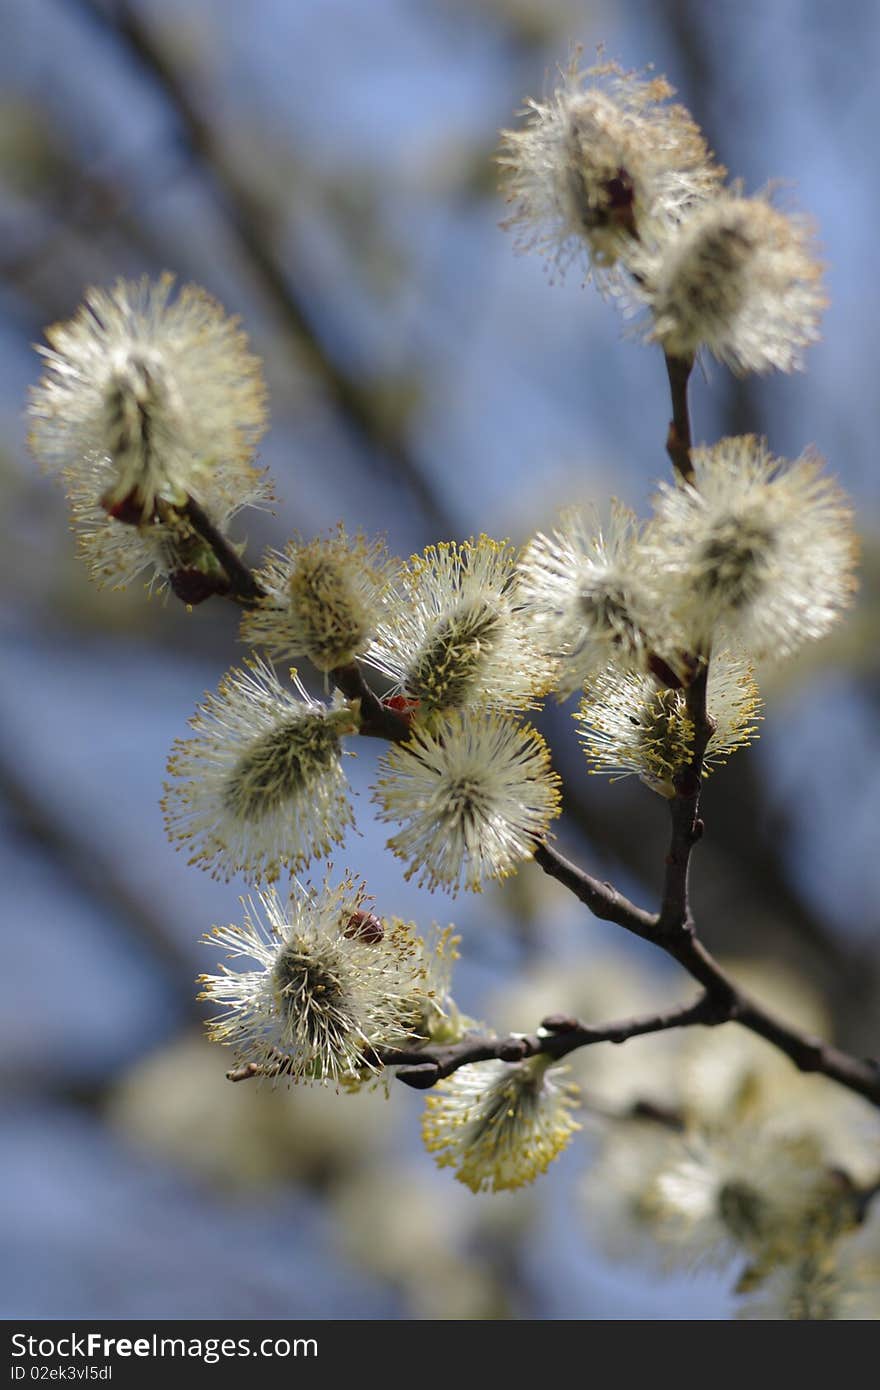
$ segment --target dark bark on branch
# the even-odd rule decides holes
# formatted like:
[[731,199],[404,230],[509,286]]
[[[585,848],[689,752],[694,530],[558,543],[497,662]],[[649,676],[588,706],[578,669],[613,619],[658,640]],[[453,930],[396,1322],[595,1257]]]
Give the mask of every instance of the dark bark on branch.
[[384,739],[390,742],[403,742],[409,737],[410,727],[405,717],[382,702],[368,684],[362,669],[353,662],[346,666],[334,669],[330,674],[334,683],[347,699],[360,701],[361,715],[360,734]]
[[666,355],[665,360],[669,380],[673,413],[667,437],[667,452],[676,471],[683,481],[691,482],[694,476],[691,459],[692,437],[688,401],[688,384],[694,363],[693,358],[679,358]]
[[264,595],[264,590],[232,544],[222,534],[202,507],[190,497],[182,512],[197,533],[210,547],[227,576],[230,586],[229,596],[247,604],[252,604]]
[[673,934],[690,922],[688,879],[691,852],[701,836],[703,827],[698,815],[704,753],[715,726],[708,716],[706,703],[708,662],[692,682],[686,697],[688,713],[694,728],[694,742],[690,764],[676,780],[675,794],[670,803],[672,827],[672,836],[666,859],[666,868],[660,916],[660,930]]
[[[538,1033],[501,1037],[468,1035],[458,1043],[435,1047],[379,1048],[373,1059],[397,1070],[398,1079],[413,1088],[426,1091],[464,1066],[493,1059],[513,1065],[540,1054],[557,1061],[582,1048],[601,1043],[620,1044],[632,1038],[692,1026],[714,1027],[734,1021],[763,1037],[785,1053],[800,1071],[821,1073],[880,1107],[880,1065],[871,1059],[855,1059],[818,1039],[801,1034],[772,1016],[740,991],[696,941],[692,960],[683,951],[681,961],[693,974],[698,969],[707,984],[702,994],[692,1003],[660,1012],[595,1026],[562,1016],[545,1018]],[[276,1062],[244,1064],[227,1072],[227,1078],[233,1082],[284,1075],[288,1068],[285,1057]]]
[[444,1047],[408,1050],[384,1049],[378,1053],[385,1065],[399,1067],[398,1078],[415,1089],[427,1089],[462,1066],[486,1060],[517,1062],[536,1055],[545,1055],[557,1061],[581,1048],[604,1042],[618,1044],[637,1036],[698,1024],[712,1024],[723,1020],[716,1017],[716,1004],[704,993],[695,1002],[664,1012],[624,1020],[594,1027],[565,1017],[553,1016],[543,1021],[540,1032],[525,1036],[511,1035],[505,1038],[467,1037],[458,1043]]
[[656,916],[635,906],[610,883],[597,880],[565,858],[545,842],[536,847],[533,860],[546,873],[561,883],[585,904],[596,917],[614,922],[646,940],[656,942]]
[[614,920],[665,950],[704,988],[696,1002],[673,1010],[594,1027],[566,1019],[546,1019],[542,1027],[550,1036],[539,1034],[518,1038],[467,1038],[455,1045],[437,1049],[416,1049],[408,1053],[385,1050],[379,1054],[385,1064],[415,1068],[400,1078],[416,1088],[427,1088],[463,1065],[492,1058],[513,1062],[540,1053],[557,1058],[598,1042],[618,1043],[639,1035],[699,1024],[712,1027],[733,1021],[764,1038],[785,1054],[800,1071],[821,1073],[880,1107],[880,1065],[876,1060],[855,1058],[818,1039],[804,1034],[784,1023],[742,991],[718,964],[690,929],[683,929],[677,938],[669,940],[656,918],[654,938],[644,929],[645,913],[633,908],[634,918],[630,925],[623,910]]

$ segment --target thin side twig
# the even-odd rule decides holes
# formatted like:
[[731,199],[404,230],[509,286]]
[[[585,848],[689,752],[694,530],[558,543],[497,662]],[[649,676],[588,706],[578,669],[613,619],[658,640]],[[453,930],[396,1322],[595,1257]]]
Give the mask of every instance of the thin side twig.
[[230,589],[226,596],[246,604],[252,604],[265,595],[265,591],[237,550],[216,526],[208,513],[190,496],[181,511],[198,535],[209,545],[215,557],[221,565],[229,581]]
[[691,458],[692,437],[688,401],[688,385],[694,362],[693,358],[682,358],[666,355],[665,360],[669,381],[672,404],[672,419],[669,426],[666,446],[668,455],[677,473],[684,482],[692,482],[694,476]]
[[687,767],[676,779],[674,796],[670,802],[672,830],[670,846],[667,853],[663,893],[659,919],[661,930],[673,935],[690,922],[688,886],[691,851],[702,835],[703,825],[699,815],[699,808],[704,754],[715,725],[708,715],[706,702],[709,667],[707,661],[688,689],[686,697],[687,711],[694,730],[691,759]]
[[398,1067],[397,1078],[415,1089],[428,1089],[463,1066],[486,1060],[499,1060],[510,1063],[541,1054],[557,1061],[582,1048],[601,1043],[620,1044],[634,1037],[700,1024],[710,1025],[724,1020],[718,1017],[715,1002],[704,992],[696,1001],[665,1011],[596,1026],[588,1025],[566,1016],[550,1016],[543,1021],[539,1032],[529,1035],[510,1035],[504,1038],[467,1037],[458,1043],[444,1047],[408,1050],[384,1049],[377,1054],[386,1065]]

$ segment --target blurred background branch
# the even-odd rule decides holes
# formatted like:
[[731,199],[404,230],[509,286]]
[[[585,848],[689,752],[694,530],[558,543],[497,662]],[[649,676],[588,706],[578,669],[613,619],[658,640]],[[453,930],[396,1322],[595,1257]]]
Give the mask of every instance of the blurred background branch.
[[[179,136],[186,150],[207,169],[243,258],[273,311],[280,317],[300,357],[341,419],[415,501],[428,536],[456,534],[447,504],[423,466],[415,458],[404,437],[404,427],[381,410],[381,393],[375,385],[347,374],[329,350],[319,330],[320,309],[309,309],[289,260],[282,266],[271,236],[275,212],[246,181],[243,170],[228,157],[214,128],[200,113],[185,78],[132,6],[120,0],[108,5],[96,0],[69,0],[95,22],[110,29],[142,69],[158,86],[179,124]],[[342,343],[337,356],[344,361],[346,346]]]

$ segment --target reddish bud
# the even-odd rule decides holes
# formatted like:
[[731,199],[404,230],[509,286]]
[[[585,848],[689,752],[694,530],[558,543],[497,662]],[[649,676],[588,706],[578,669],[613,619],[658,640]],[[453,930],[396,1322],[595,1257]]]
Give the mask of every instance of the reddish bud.
[[679,677],[664,659],[655,653],[650,653],[647,663],[650,672],[665,686],[671,689],[678,690],[683,688],[683,683]]
[[541,1027],[547,1031],[555,1033],[561,1033],[571,1031],[578,1026],[576,1019],[564,1014],[559,1013],[546,1016],[541,1023]]
[[216,595],[222,595],[229,592],[229,581],[221,574],[206,574],[198,568],[186,568],[174,571],[169,577],[169,585],[176,597],[189,606],[195,606]]
[[395,712],[409,722],[420,705],[420,700],[400,694],[386,698],[382,702],[385,707]]
[[137,488],[133,488],[127,495],[115,503],[111,503],[109,494],[105,494],[101,500],[101,505],[110,517],[125,524],[139,526],[145,522],[152,519],[144,514],[144,507]]
[[374,914],[358,910],[352,913],[343,934],[346,938],[360,940],[371,945],[378,945],[384,938],[384,928],[382,922]]

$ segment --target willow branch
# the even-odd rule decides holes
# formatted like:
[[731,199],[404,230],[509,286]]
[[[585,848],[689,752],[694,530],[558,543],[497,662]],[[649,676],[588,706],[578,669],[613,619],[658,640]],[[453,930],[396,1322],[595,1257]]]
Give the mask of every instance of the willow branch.
[[601,1043],[619,1044],[633,1037],[699,1024],[711,1025],[725,1020],[716,1016],[717,1006],[708,995],[702,994],[695,1002],[669,1010],[597,1026],[587,1025],[567,1017],[554,1015],[545,1019],[537,1033],[529,1035],[510,1035],[504,1038],[467,1037],[458,1043],[442,1047],[414,1049],[381,1049],[377,1055],[386,1065],[400,1068],[397,1078],[415,1089],[428,1089],[463,1066],[489,1060],[515,1063],[540,1054],[556,1061],[582,1048]]
[[[445,1047],[377,1048],[373,1060],[396,1069],[398,1078],[415,1089],[428,1089],[464,1066],[495,1059],[512,1065],[539,1054],[556,1061],[584,1047],[602,1043],[622,1044],[630,1038],[698,1025],[716,1027],[733,1021],[762,1037],[783,1052],[801,1072],[822,1074],[880,1107],[880,1065],[875,1060],[855,1058],[813,1036],[802,1033],[781,1021],[753,1000],[733,982],[697,940],[691,937],[688,949],[666,950],[705,986],[696,1001],[672,1009],[597,1026],[584,1024],[560,1014],[545,1018],[538,1033],[503,1037],[469,1036]],[[263,1064],[249,1062],[227,1072],[230,1082],[282,1075],[289,1071],[289,1059],[281,1054]]]
[[[572,891],[597,916],[611,920],[659,948],[676,961],[704,990],[704,1005],[711,1017],[680,1020],[675,1026],[684,1026],[689,1021],[715,1024],[734,1022],[767,1040],[785,1054],[801,1072],[820,1072],[880,1107],[880,1063],[871,1058],[862,1059],[854,1057],[817,1038],[794,1029],[747,995],[718,964],[697,936],[687,907],[686,888],[690,844],[684,843],[685,862],[674,867],[675,890],[667,899],[676,906],[668,921],[660,914],[653,916],[627,902],[607,884],[600,884],[569,863],[561,873],[544,845],[534,856],[538,864]],[[679,824],[674,825],[673,844],[680,834]],[[680,824],[687,822],[679,812]]]
[[[717,1005],[704,993],[695,1001],[669,1010],[597,1026],[588,1025],[563,1015],[553,1015],[543,1020],[539,1031],[531,1035],[513,1034],[501,1038],[487,1035],[469,1035],[457,1043],[437,1047],[377,1048],[373,1060],[398,1069],[398,1078],[415,1089],[427,1089],[464,1066],[493,1059],[513,1064],[540,1054],[558,1060],[581,1048],[604,1042],[618,1044],[637,1036],[698,1024],[710,1025],[723,1021],[717,1014]],[[235,1082],[283,1074],[290,1061],[280,1053],[263,1064],[250,1062],[227,1072],[227,1079]]]
[[222,567],[229,581],[230,588],[227,596],[250,605],[265,595],[265,591],[232,543],[223,535],[206,512],[193,498],[189,497],[181,511],[198,535],[209,545],[215,557]]
[[674,468],[683,481],[691,482],[694,476],[691,458],[692,437],[688,399],[688,385],[694,362],[693,357],[687,358],[672,357],[667,354],[665,360],[669,381],[672,404],[672,419],[669,426],[666,449]]
[[544,841],[536,846],[533,860],[544,872],[558,881],[583,902],[596,917],[614,922],[643,939],[654,942],[657,934],[657,917],[634,905],[609,882],[598,880],[565,858]]
[[703,824],[699,817],[699,804],[705,751],[715,726],[707,713],[706,699],[708,676],[707,662],[688,688],[686,697],[687,711],[694,730],[690,764],[675,778],[675,794],[670,803],[672,830],[670,846],[667,854],[662,901],[659,922],[662,931],[671,935],[686,927],[690,920],[688,885],[691,852],[703,833]]
[[[598,1041],[621,1042],[632,1036],[700,1023],[715,1026],[733,1020],[775,1045],[803,1072],[820,1072],[880,1107],[880,1066],[872,1059],[857,1059],[818,1039],[796,1031],[747,996],[720,967],[696,935],[689,904],[688,883],[691,852],[702,834],[699,806],[703,759],[714,726],[706,708],[707,661],[688,689],[686,700],[695,735],[690,762],[676,780],[676,794],[671,801],[672,830],[660,913],[652,914],[632,903],[610,883],[596,879],[544,842],[535,845],[535,864],[574,894],[596,917],[613,922],[667,953],[702,986],[704,993],[696,1003],[685,1008],[595,1029],[573,1022],[570,1027],[546,1037],[468,1039],[440,1052],[378,1053],[384,1064],[409,1067],[400,1077],[416,1088],[427,1088],[462,1065],[493,1058],[514,1062],[539,1052],[556,1057]],[[346,698],[361,702],[361,734],[400,743],[410,735],[407,717],[385,705],[369,686],[361,668],[354,661],[330,674]],[[233,596],[251,602],[263,592],[251,570],[196,503],[189,502],[187,515],[229,575]],[[281,1073],[286,1066],[283,1058],[268,1067],[249,1064],[227,1073],[232,1081]]]
[[[734,1021],[772,1043],[802,1071],[822,1073],[880,1107],[880,1064],[874,1059],[858,1059],[818,1039],[793,1029],[744,993],[717,963],[697,936],[689,901],[689,870],[692,850],[704,832],[699,806],[705,752],[715,726],[707,708],[709,660],[706,653],[701,668],[686,691],[687,711],[694,730],[690,762],[675,779],[675,792],[670,805],[672,827],[660,911],[655,917],[620,899],[611,885],[600,883],[565,861],[559,864],[547,846],[541,846],[534,856],[539,866],[573,892],[597,917],[611,919],[675,959],[704,989],[703,1003],[712,1013],[712,1023]],[[666,448],[682,479],[693,477],[690,459],[691,433],[686,390],[693,362],[666,356],[674,415]]]
[[[378,1048],[372,1060],[397,1069],[397,1078],[414,1089],[429,1089],[464,1066],[492,1060],[515,1064],[540,1054],[556,1062],[580,1049],[600,1043],[621,1044],[632,1038],[694,1026],[716,1027],[735,1020],[783,1050],[802,1072],[820,1072],[880,1106],[880,1067],[872,1061],[855,1059],[816,1038],[803,1035],[774,1018],[747,997],[711,962],[707,983],[715,975],[715,985],[704,990],[695,1001],[671,1009],[595,1026],[558,1014],[544,1019],[537,1033],[503,1036],[470,1035],[456,1043],[438,1047]],[[249,1062],[227,1072],[227,1078],[233,1082],[284,1075],[289,1068],[289,1059],[280,1054],[264,1063]]]

